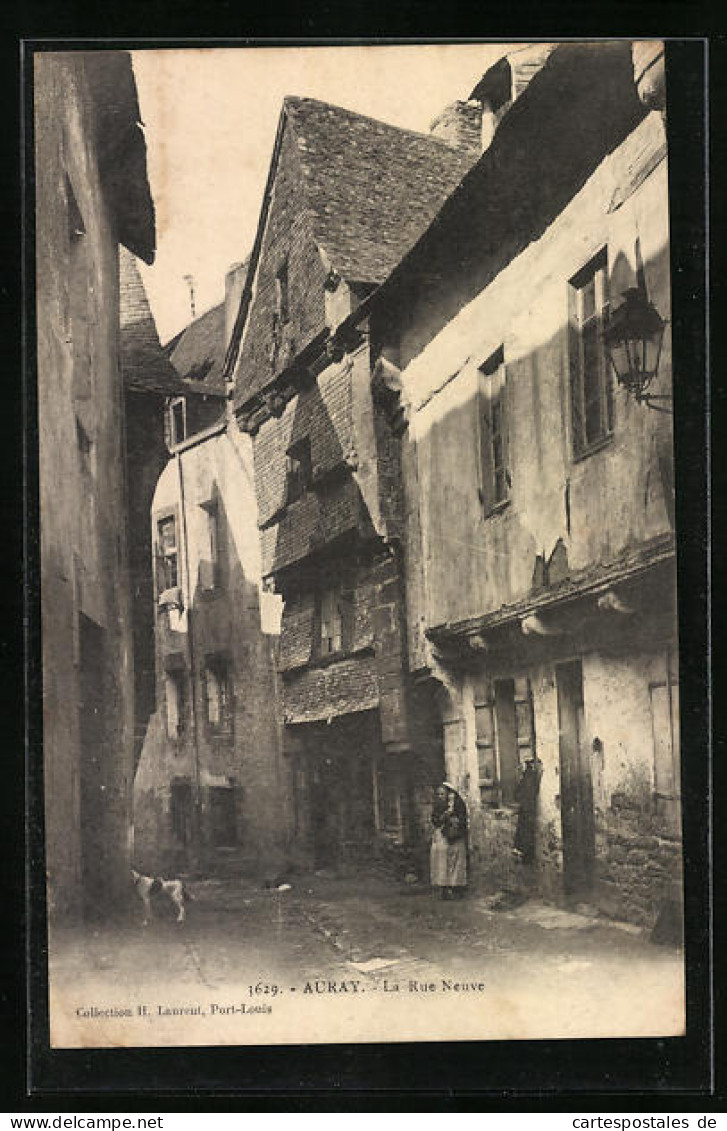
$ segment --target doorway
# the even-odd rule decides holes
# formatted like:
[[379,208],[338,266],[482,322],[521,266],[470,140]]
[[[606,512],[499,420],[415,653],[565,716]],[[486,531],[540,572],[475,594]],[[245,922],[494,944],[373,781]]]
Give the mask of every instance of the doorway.
[[591,766],[588,752],[584,747],[584,705],[582,664],[580,659],[556,665],[557,700],[558,708],[564,886],[566,895],[573,899],[588,899],[592,888],[595,856],[595,836]]
[[316,744],[309,761],[310,827],[314,861],[317,868],[337,867],[342,864],[366,863],[372,858],[374,835],[372,748],[372,720],[365,715],[357,715],[352,718],[338,720],[311,735],[311,745]]

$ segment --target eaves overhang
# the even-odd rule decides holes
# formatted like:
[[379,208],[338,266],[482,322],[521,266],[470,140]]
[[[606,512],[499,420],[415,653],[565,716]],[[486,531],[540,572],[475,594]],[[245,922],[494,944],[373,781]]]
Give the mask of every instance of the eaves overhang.
[[443,622],[425,629],[425,636],[435,645],[466,644],[471,641],[478,645],[501,628],[521,624],[526,619],[545,611],[554,612],[582,599],[597,597],[611,586],[636,579],[659,566],[675,560],[675,534],[670,531],[607,563],[600,563],[572,573],[558,583],[543,590],[531,593],[522,599],[474,617],[455,622]]

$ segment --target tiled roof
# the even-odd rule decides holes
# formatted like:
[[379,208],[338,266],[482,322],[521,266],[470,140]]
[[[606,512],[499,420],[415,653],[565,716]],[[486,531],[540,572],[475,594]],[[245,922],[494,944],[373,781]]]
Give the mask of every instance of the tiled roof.
[[179,377],[194,384],[199,391],[225,393],[222,369],[225,353],[225,304],[220,303],[195,319],[174,341],[168,353],[169,359]]
[[316,237],[335,269],[350,282],[381,283],[425,228],[471,166],[475,156],[428,135],[396,127],[337,106],[309,98],[286,97],[283,110],[296,136],[308,203],[314,215]]
[[179,395],[184,392],[182,384],[162,349],[154,320],[134,256],[122,245],[119,250],[120,320],[120,354],[123,379],[126,388],[135,391],[156,393],[163,395]]
[[[162,347],[143,283],[134,256],[123,246],[119,247],[120,319],[120,354],[123,379],[126,388],[138,392],[146,392],[169,396],[185,396],[223,392],[204,383],[184,380],[170,360],[168,350]],[[221,364],[224,348],[224,323],[220,329],[218,355]],[[188,331],[184,331],[178,340],[174,353]]]
[[126,51],[102,51],[73,52],[68,55],[82,66],[96,113],[96,141],[101,179],[114,211],[117,233],[121,244],[151,265],[155,257],[155,211],[148,181],[146,144],[140,116],[137,91],[130,54]]

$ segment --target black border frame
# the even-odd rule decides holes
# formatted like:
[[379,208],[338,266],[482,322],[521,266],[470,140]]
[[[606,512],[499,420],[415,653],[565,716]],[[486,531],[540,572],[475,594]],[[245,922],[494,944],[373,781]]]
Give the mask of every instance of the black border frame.
[[[694,755],[684,747],[689,770],[684,792],[688,1010],[686,1037],[661,1040],[559,1041],[188,1049],[50,1050],[37,1035],[47,1031],[44,969],[46,953],[42,831],[42,784],[39,761],[40,718],[37,473],[35,417],[33,279],[31,88],[24,86],[24,267],[25,283],[23,430],[26,534],[22,557],[26,580],[26,689],[19,702],[27,702],[29,879],[31,898],[28,910],[29,1002],[33,1009],[35,1034],[28,1047],[30,1105],[60,1110],[62,1100],[80,1106],[160,1107],[160,1099],[183,1096],[187,1109],[229,1097],[288,1102],[288,1110],[307,1110],[311,1101],[334,1101],[336,1110],[354,1110],[362,1098],[377,1095],[389,1102],[416,1094],[431,1104],[476,1095],[480,1101],[511,1100],[556,1099],[560,1111],[571,1101],[582,1111],[584,1098],[612,1106],[618,1096],[628,1096],[631,1111],[636,1098],[652,1094],[671,1106],[679,1096],[705,1099],[714,1092],[710,845],[711,823],[710,745],[709,524],[709,405],[707,385],[694,380],[675,380],[675,414],[681,691],[683,718],[694,719]],[[674,360],[674,374],[704,374],[707,362],[706,307],[707,189],[706,40],[681,36],[667,43]],[[185,46],[252,46],[262,42],[236,39],[45,39],[23,43],[25,73],[32,50]],[[320,34],[304,43],[437,42],[432,38],[344,39]],[[681,5],[664,4],[653,11],[654,34],[664,34]],[[12,988],[22,1026],[25,1003],[17,965]],[[484,41],[547,38],[530,27],[528,36],[479,35]],[[399,14],[410,27],[428,22],[424,11],[416,21],[404,6]],[[591,38],[592,19],[583,13],[578,38]],[[22,866],[14,872],[13,896],[22,895]],[[295,47],[301,40],[269,38],[264,43]],[[176,15],[180,32],[191,14],[183,8]],[[551,38],[566,38],[550,26]]]

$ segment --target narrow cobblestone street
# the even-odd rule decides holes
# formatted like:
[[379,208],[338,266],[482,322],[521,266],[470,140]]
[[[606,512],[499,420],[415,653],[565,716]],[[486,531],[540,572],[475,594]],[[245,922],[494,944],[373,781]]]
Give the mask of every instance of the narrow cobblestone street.
[[[422,885],[404,885],[373,878],[316,875],[298,878],[289,890],[264,889],[236,879],[197,880],[184,926],[160,911],[153,925],[56,938],[51,966],[52,994],[58,1006],[57,1040],[74,1044],[295,1043],[299,1041],[445,1039],[453,1024],[465,1038],[589,1035],[659,1035],[676,1032],[682,1006],[682,957],[679,951],[655,946],[636,928],[530,901],[498,910],[494,899],[475,895],[461,902],[440,902]],[[639,1004],[664,1003],[657,1016]]]

